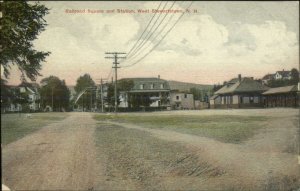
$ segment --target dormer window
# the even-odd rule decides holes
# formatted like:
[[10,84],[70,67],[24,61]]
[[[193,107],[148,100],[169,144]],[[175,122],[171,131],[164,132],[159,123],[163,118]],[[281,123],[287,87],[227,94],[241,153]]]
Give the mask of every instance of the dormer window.
[[154,89],[154,84],[150,84],[150,89]]

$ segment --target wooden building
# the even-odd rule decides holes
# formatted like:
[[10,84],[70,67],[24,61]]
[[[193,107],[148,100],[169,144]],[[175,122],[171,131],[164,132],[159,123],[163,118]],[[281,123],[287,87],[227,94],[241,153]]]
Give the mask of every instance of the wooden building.
[[291,85],[293,86],[288,86],[273,88],[271,88],[267,91],[262,94],[265,96],[265,100],[264,103],[265,107],[299,107],[299,96],[298,92],[299,92],[297,85]]
[[235,78],[226,83],[222,88],[215,92],[213,96],[210,99],[210,108],[244,108],[259,107],[263,107],[264,99],[262,95],[263,92],[269,89],[268,87],[256,81],[252,78],[250,77],[246,77],[242,78],[240,74],[238,77],[239,78]]

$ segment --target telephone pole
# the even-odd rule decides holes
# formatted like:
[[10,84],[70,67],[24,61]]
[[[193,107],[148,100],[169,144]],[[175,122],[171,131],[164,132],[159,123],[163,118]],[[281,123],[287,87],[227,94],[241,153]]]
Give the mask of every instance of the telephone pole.
[[118,63],[118,59],[124,59],[127,57],[123,57],[117,56],[121,54],[125,54],[127,53],[117,52],[107,52],[104,54],[112,55],[114,56],[107,56],[104,58],[110,59],[114,59],[113,65],[115,66],[111,67],[115,69],[115,89],[114,93],[115,101],[115,112],[117,112],[117,69],[121,67],[116,66],[120,63]]
[[104,99],[102,98],[104,98],[103,93],[103,81],[101,77],[101,110],[103,114],[104,110],[104,102],[103,104]]

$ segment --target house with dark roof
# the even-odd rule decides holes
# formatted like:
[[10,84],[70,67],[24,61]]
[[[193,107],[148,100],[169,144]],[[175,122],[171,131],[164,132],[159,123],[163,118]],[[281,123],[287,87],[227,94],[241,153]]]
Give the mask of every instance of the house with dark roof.
[[295,85],[281,87],[271,88],[263,93],[263,94],[265,97],[265,104],[264,102],[265,107],[299,107],[299,98],[300,84],[297,85],[299,86]]
[[287,71],[283,70],[282,71],[278,71],[274,74],[274,78],[277,80],[290,80],[291,78],[291,71]]
[[162,79],[158,78],[126,78],[126,80],[132,80],[134,84],[133,88],[129,91],[125,92],[120,92],[120,98],[119,96],[120,101],[119,108],[137,108],[135,109],[142,108],[166,108],[170,106],[170,88],[168,82]]
[[254,80],[253,78],[249,77],[243,77],[242,79],[241,75],[238,75],[238,78],[235,78],[226,83],[222,88],[215,92],[213,96],[210,99],[210,108],[244,108],[259,107],[263,107],[264,100],[263,99],[262,93],[267,90],[268,90],[268,87]]

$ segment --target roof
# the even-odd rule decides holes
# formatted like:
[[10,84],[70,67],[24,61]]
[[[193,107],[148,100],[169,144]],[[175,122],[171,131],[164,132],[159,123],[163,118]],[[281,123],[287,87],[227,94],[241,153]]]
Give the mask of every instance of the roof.
[[210,97],[210,100],[212,100],[216,99],[219,95],[214,95]]
[[[134,86],[131,91],[132,92],[149,92],[149,90],[153,92],[157,91],[166,90],[170,90],[170,88],[169,83],[165,80],[158,78],[126,78],[122,80],[133,80],[134,84]],[[141,89],[141,85],[143,85],[143,89]],[[161,86],[163,83],[163,87]]]
[[231,82],[237,81],[235,83],[228,83],[216,92],[214,93],[217,94],[226,94],[239,93],[243,93],[260,92],[267,91],[268,87],[256,81],[251,78],[242,78],[240,82],[235,80]]
[[297,86],[295,85],[290,85],[292,86],[287,86],[274,88],[270,88],[270,89],[263,93],[263,95],[277,94],[286,93],[293,92],[297,92]]
[[278,73],[284,77],[288,77],[291,73],[291,71],[279,71],[275,72]]
[[274,78],[274,74],[269,74],[265,75],[262,79],[263,80],[268,80]]

